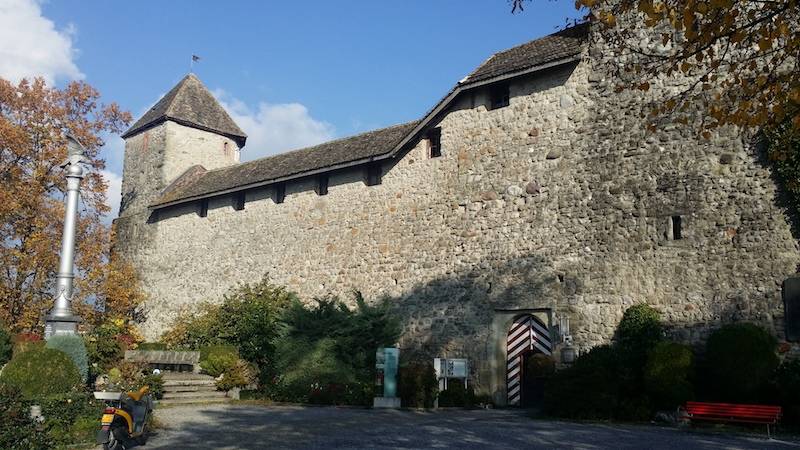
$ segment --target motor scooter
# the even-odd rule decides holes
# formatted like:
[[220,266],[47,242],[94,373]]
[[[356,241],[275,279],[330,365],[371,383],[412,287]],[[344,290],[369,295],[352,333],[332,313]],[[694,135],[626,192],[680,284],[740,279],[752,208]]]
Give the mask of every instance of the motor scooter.
[[104,400],[109,404],[104,410],[101,420],[101,428],[97,434],[97,443],[102,444],[104,450],[123,450],[134,445],[144,445],[146,441],[146,422],[153,409],[153,400],[147,385],[137,391],[125,392],[94,392],[95,399]]

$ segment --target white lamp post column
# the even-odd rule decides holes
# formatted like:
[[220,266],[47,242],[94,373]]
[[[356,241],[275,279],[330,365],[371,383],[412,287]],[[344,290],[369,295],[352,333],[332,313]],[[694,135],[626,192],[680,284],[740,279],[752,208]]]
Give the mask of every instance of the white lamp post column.
[[80,318],[72,313],[70,304],[73,292],[75,239],[80,191],[80,183],[85,174],[81,163],[86,162],[83,146],[72,136],[67,135],[68,147],[68,159],[62,166],[66,171],[67,187],[65,215],[59,269],[57,276],[55,305],[46,317],[45,338],[60,334],[75,334]]

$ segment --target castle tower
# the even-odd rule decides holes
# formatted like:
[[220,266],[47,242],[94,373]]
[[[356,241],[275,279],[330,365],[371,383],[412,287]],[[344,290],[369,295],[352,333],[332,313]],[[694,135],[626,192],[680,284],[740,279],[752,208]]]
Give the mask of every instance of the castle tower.
[[168,186],[189,168],[198,165],[209,170],[239,163],[239,151],[245,144],[246,136],[203,84],[193,73],[185,77],[136,122],[122,137],[125,141],[125,149],[121,203],[119,217],[123,218],[148,212],[148,206]]

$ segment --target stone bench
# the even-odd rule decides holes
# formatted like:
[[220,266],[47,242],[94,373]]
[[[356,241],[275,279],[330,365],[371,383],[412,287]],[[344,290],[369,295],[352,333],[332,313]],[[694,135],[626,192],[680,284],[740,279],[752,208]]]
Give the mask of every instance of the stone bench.
[[196,373],[199,372],[199,368],[200,352],[196,351],[138,350],[127,350],[124,357],[126,361],[139,362],[146,363],[157,368],[166,370],[185,371],[189,370]]

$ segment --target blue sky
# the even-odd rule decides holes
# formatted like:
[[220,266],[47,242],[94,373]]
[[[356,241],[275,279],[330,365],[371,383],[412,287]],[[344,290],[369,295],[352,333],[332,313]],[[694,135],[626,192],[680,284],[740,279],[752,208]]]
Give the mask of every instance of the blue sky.
[[[202,56],[194,71],[219,98],[250,137],[241,157],[245,160],[418,118],[439,100],[455,83],[493,53],[553,32],[576,14],[572,0],[530,2],[524,13],[512,15],[507,0],[315,1],[135,1],[72,1],[0,0],[0,49],[0,55],[9,50],[23,55],[0,63],[0,76],[11,78],[38,72],[59,84],[80,77],[100,90],[105,101],[115,101],[138,117],[188,72],[191,54]],[[121,174],[122,146],[120,138],[109,137],[105,154],[111,176]],[[24,60],[32,52],[44,53],[37,62]],[[13,37],[12,42],[2,39],[4,33]]]

